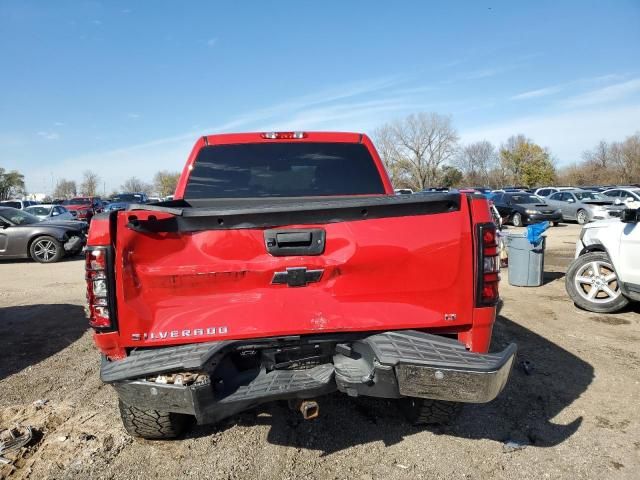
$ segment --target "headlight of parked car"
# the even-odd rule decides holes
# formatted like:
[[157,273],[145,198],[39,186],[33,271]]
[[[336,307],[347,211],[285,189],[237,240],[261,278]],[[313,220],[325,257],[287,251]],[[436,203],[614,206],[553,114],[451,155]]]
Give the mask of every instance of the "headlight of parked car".
[[540,214],[540,212],[539,210],[531,209],[527,209],[526,208],[525,213],[533,215],[536,214]]

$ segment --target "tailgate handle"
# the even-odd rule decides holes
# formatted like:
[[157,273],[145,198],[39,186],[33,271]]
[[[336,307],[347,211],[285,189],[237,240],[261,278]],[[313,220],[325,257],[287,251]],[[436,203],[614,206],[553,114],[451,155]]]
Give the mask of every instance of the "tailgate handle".
[[326,234],[323,229],[271,229],[264,232],[265,243],[268,253],[274,256],[304,256],[319,255],[324,252]]
[[311,245],[312,240],[312,236],[311,232],[305,231],[307,232],[283,233],[276,233],[276,242],[279,247],[287,246],[290,247],[296,246],[307,247]]

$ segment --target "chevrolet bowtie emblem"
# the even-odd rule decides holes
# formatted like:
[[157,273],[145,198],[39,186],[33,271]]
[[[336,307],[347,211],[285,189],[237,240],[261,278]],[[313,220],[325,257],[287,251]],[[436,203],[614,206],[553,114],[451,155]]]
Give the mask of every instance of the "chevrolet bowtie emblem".
[[272,284],[285,284],[291,287],[298,287],[305,286],[309,283],[317,282],[321,279],[324,269],[309,270],[305,267],[291,267],[293,268],[288,268],[283,272],[275,272],[272,279]]

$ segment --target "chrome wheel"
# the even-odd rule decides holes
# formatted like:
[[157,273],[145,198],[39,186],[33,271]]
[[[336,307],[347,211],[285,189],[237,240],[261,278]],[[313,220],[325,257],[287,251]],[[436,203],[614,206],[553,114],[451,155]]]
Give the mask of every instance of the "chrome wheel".
[[519,213],[515,213],[512,218],[512,223],[514,227],[518,227],[522,226],[522,218],[520,214]]
[[577,222],[582,225],[588,222],[588,217],[587,212],[583,210],[579,210],[577,213]]
[[596,260],[582,266],[575,277],[574,284],[578,294],[586,300],[594,303],[603,304],[611,302],[617,299],[622,294],[617,280],[617,276],[611,264],[600,260]]
[[56,256],[58,247],[50,240],[44,239],[40,240],[37,240],[34,245],[33,252],[37,259],[43,262],[47,262]]

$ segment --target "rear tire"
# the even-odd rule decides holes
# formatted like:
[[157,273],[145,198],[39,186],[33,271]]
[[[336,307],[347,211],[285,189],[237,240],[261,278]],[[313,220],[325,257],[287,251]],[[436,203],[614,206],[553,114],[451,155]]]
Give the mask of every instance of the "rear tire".
[[558,226],[560,222],[556,221],[554,221],[553,224],[554,227],[557,227]]
[[523,224],[522,217],[520,213],[517,212],[513,214],[512,219],[512,225],[515,227],[519,227],[523,226]]
[[409,422],[414,425],[445,425],[454,421],[459,415],[462,409],[463,403],[411,397],[407,397],[399,400],[399,407]]
[[53,263],[59,261],[62,257],[64,253],[63,245],[55,238],[48,236],[40,236],[33,240],[30,246],[29,251],[30,257],[35,261],[41,263]]
[[156,410],[144,410],[137,407],[130,406],[119,400],[119,408],[123,424],[126,431],[133,436],[148,439],[172,439],[178,437],[184,432],[188,424],[189,416],[187,415],[165,412],[160,412]]

